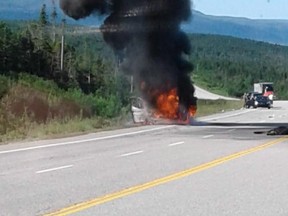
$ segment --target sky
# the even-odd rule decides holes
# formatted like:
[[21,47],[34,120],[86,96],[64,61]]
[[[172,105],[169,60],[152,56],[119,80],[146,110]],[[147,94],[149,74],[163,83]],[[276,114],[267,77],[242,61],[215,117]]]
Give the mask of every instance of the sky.
[[288,20],[288,0],[192,0],[193,4],[193,9],[197,10],[203,13],[208,15],[225,16],[244,17],[254,19],[284,19]]
[[[197,10],[205,14],[209,15],[224,16],[245,17],[255,19],[284,19],[288,20],[288,0],[191,0],[193,3],[193,9]],[[0,9],[11,8],[25,8],[29,10],[36,9],[38,10],[41,4],[46,3],[50,3],[52,0],[0,0]],[[58,4],[59,0],[55,0]]]

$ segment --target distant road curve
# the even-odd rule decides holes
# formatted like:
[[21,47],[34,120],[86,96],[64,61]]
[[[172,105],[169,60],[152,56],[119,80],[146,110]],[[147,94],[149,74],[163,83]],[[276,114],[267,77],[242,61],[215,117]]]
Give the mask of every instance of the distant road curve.
[[216,99],[232,100],[240,100],[236,98],[227,97],[215,94],[201,88],[195,85],[194,84],[195,90],[195,96],[199,99],[218,100]]

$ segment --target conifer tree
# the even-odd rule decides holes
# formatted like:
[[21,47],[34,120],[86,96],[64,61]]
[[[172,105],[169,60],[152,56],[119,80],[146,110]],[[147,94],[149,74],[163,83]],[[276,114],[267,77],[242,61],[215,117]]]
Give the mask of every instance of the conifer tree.
[[40,12],[39,21],[40,25],[45,26],[48,24],[48,18],[46,10],[46,4],[43,4],[41,9]]

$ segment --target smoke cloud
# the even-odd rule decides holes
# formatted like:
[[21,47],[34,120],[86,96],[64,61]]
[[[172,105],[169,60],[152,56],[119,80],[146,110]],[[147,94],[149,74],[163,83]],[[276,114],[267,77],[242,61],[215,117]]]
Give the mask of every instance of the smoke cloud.
[[104,15],[107,17],[101,28],[104,39],[116,52],[124,54],[124,60],[121,65],[124,71],[134,76],[135,84],[143,94],[143,96],[152,106],[155,105],[155,97],[161,92],[167,91],[177,87],[180,105],[187,109],[192,105],[196,105],[196,99],[194,96],[194,89],[189,74],[193,69],[193,65],[186,61],[183,54],[189,54],[191,49],[188,37],[181,31],[180,26],[183,21],[187,21],[191,15],[191,5],[190,0],[60,0],[60,5],[63,11],[69,16],[75,19],[78,19],[86,17],[93,13]]

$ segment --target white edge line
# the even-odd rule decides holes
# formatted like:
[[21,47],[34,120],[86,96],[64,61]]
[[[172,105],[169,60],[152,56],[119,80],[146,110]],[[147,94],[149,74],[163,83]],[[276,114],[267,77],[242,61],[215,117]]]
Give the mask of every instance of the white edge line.
[[120,155],[120,157],[125,157],[134,155],[143,153],[143,151],[135,151],[137,152],[132,152]]
[[186,142],[179,142],[170,144],[168,145],[171,147],[184,144]]
[[127,133],[113,135],[109,136],[93,138],[89,139],[74,141],[66,142],[51,144],[44,145],[32,147],[24,148],[17,149],[4,151],[0,151],[0,155],[3,154],[13,153],[17,152],[21,152],[31,150],[35,150],[39,149],[55,147],[69,145],[95,141],[110,139],[115,138],[126,136],[134,135],[143,133],[155,131],[170,128],[175,127],[175,125],[172,125],[168,126],[160,127],[144,130]]
[[214,136],[215,135],[206,135],[208,136],[203,136],[204,139],[210,138]]
[[63,166],[49,169],[37,171],[36,174],[38,174],[50,172],[58,170],[65,169],[73,167],[73,165],[66,165],[68,166]]

